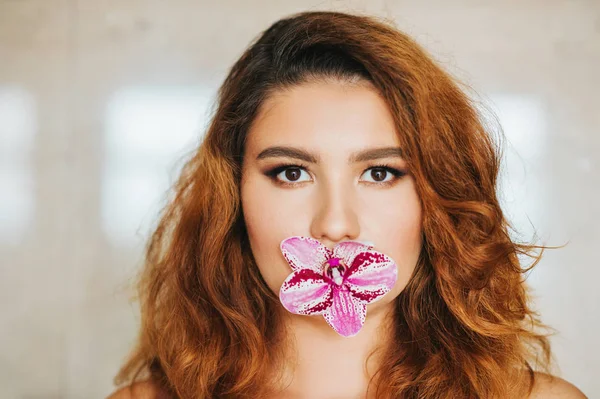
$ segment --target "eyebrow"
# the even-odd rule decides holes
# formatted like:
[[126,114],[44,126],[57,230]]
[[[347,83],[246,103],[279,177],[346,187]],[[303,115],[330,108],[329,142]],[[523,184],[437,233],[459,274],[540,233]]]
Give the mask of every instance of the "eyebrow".
[[[310,163],[319,163],[321,159],[319,155],[315,154],[303,149],[299,148],[284,146],[273,146],[265,149],[258,154],[257,160],[269,158],[284,157],[298,159]],[[402,158],[403,154],[402,149],[398,147],[381,147],[362,150],[351,153],[349,159],[349,163],[355,163],[393,157]]]

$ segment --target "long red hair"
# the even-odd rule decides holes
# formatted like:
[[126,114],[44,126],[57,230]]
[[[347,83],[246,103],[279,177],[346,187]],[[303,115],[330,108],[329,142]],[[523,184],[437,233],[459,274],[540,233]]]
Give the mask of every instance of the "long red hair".
[[[287,357],[282,305],[261,277],[248,244],[239,192],[245,136],[262,103],[272,92],[318,79],[365,80],[372,82],[392,112],[406,160],[413,176],[423,208],[423,247],[412,278],[397,300],[390,325],[392,340],[381,345],[382,361],[368,388],[378,398],[476,398],[523,397],[533,384],[536,370],[548,371],[552,360],[547,329],[530,305],[530,294],[525,283],[525,273],[539,262],[544,249],[550,247],[515,242],[509,235],[510,226],[497,199],[497,183],[502,147],[493,137],[483,115],[457,81],[436,64],[426,51],[391,23],[369,16],[336,12],[304,12],[279,20],[261,34],[234,64],[218,92],[218,101],[202,144],[184,166],[170,202],[162,211],[159,222],[149,241],[137,288],[142,312],[138,343],[114,380],[117,385],[147,378],[175,398],[266,397],[278,377],[274,371],[282,369]],[[535,260],[529,267],[522,267],[517,255],[527,255]]]

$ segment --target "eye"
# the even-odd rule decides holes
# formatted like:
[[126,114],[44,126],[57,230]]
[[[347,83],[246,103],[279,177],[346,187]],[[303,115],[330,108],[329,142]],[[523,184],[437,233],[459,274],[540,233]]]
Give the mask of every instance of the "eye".
[[[366,175],[371,177],[375,181],[369,181],[372,183],[382,185],[389,185],[394,183],[397,178],[404,176],[406,173],[398,169],[392,168],[387,165],[376,165],[366,170],[365,173]],[[386,180],[387,176],[391,179]]]
[[283,165],[270,170],[265,174],[270,177],[277,183],[283,185],[293,185],[299,182],[303,172],[308,176],[308,172],[306,171],[307,167],[302,165]]
[[[285,164],[274,168],[266,172],[265,175],[271,178],[277,184],[287,187],[291,187],[310,180],[310,176],[307,171],[308,166],[302,165]],[[389,186],[395,184],[398,179],[406,175],[406,172],[391,167],[387,165],[376,165],[365,170],[363,174],[366,174],[374,180],[366,182],[378,186]],[[308,174],[309,180],[301,181],[302,173]],[[390,178],[386,180],[389,176]]]

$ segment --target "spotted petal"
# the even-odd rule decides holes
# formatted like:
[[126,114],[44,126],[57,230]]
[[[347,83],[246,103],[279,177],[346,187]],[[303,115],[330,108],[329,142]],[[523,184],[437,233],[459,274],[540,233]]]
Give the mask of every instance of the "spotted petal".
[[327,308],[323,315],[327,323],[339,334],[346,337],[350,337],[356,335],[360,330],[364,324],[366,316],[366,304],[362,301],[354,297],[348,290],[343,287],[336,286],[332,286],[333,296],[333,302],[331,306]]
[[293,270],[310,269],[318,273],[323,273],[323,265],[332,255],[332,251],[317,240],[310,237],[300,236],[293,236],[283,240],[280,245],[281,250],[285,258]]
[[293,313],[304,315],[321,314],[332,304],[333,296],[330,284],[322,275],[310,269],[301,269],[290,274],[283,283],[279,293],[280,301],[287,310]]
[[372,249],[373,247],[369,245],[362,243],[358,241],[345,241],[336,245],[333,249],[333,257],[335,257],[343,259],[344,263],[349,266],[353,264],[355,257],[360,253]]
[[393,288],[397,279],[397,266],[391,258],[380,252],[371,250],[359,253],[355,258],[345,276],[344,284],[355,298],[359,299],[367,303],[373,302],[379,299]]

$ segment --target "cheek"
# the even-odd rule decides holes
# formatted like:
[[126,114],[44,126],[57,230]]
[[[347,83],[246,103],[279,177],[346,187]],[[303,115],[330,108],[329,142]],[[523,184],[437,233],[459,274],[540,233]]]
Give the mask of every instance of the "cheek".
[[391,301],[401,293],[408,283],[414,271],[420,255],[422,245],[421,232],[420,228],[416,228],[412,231],[404,230],[400,232],[399,239],[395,241],[397,250],[390,250],[388,253],[396,262],[398,270],[398,275],[396,283],[394,287],[387,296],[387,300]]
[[422,246],[422,217],[420,204],[416,197],[408,201],[404,202],[403,206],[397,207],[393,210],[382,211],[379,215],[381,221],[378,225],[383,227],[375,237],[375,248],[387,254],[396,262],[398,270],[398,277],[394,287],[382,300],[372,304],[373,307],[377,307],[392,301],[404,290],[410,279],[418,261]]
[[420,255],[421,247],[421,236],[420,229],[418,229],[418,234],[416,230],[410,232],[404,231],[399,236],[395,236],[400,239],[393,242],[385,242],[391,246],[395,245],[392,250],[387,251],[381,250],[391,257],[396,262],[398,274],[396,283],[392,289],[380,300],[368,305],[368,309],[375,310],[382,308],[386,305],[394,301],[406,287],[414,271]]
[[249,241],[254,258],[260,272],[267,285],[277,295],[281,286],[286,277],[291,273],[291,269],[285,260],[279,249],[279,237],[284,237],[282,218],[277,216],[276,205],[269,203],[269,196],[260,195],[260,187],[249,185],[242,187],[242,205]]

